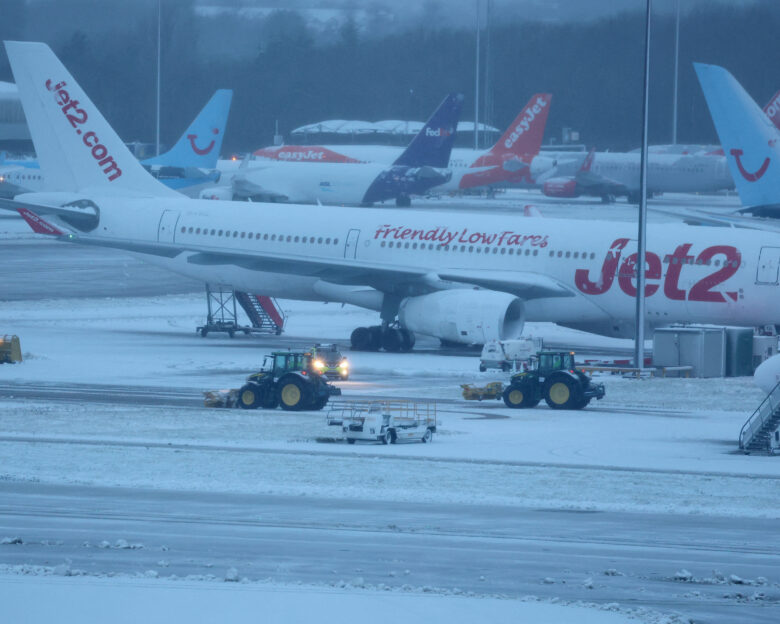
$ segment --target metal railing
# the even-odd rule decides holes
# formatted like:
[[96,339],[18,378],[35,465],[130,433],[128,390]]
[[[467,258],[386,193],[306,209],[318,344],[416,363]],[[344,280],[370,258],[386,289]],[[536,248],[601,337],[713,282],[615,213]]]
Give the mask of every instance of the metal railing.
[[739,448],[743,450],[748,446],[756,434],[762,429],[765,424],[772,416],[780,405],[780,382],[778,382],[772,390],[748,419],[744,424],[740,432],[739,439]]

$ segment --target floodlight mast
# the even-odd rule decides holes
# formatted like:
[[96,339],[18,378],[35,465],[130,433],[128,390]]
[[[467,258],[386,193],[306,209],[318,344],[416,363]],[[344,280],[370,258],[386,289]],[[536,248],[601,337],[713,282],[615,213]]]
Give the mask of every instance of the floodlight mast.
[[635,344],[635,367],[640,370],[644,368],[645,317],[646,319],[645,304],[646,237],[647,201],[647,170],[648,148],[648,119],[649,97],[651,22],[652,8],[652,0],[647,0],[646,11],[644,78],[642,116],[643,126],[640,171],[640,199],[638,219],[638,228],[636,272],[637,287],[636,291]]

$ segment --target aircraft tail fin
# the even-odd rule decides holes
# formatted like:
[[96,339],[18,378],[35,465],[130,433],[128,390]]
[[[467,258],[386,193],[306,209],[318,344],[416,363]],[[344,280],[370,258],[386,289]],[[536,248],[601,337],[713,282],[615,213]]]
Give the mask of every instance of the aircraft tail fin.
[[142,164],[180,167],[184,168],[191,167],[206,169],[215,169],[221,149],[233,93],[232,90],[221,89],[216,91],[174,146],[168,151],[161,155],[144,160]]
[[719,66],[694,63],[695,68],[716,129],[742,203],[745,207],[774,205],[780,202],[780,133],[731,73]]
[[579,172],[590,172],[595,156],[595,152],[596,152],[595,148],[591,148],[591,149],[584,160],[580,168]]
[[77,191],[87,188],[120,190],[138,195],[179,196],[176,192],[169,189],[149,175],[124,144],[78,84],[46,44],[31,42],[4,42],[27,121],[40,164],[46,174],[47,186],[52,190]]
[[764,112],[767,116],[778,129],[780,129],[780,91],[778,91],[770,100],[764,108]]
[[512,153],[519,157],[534,155],[538,153],[542,142],[552,97],[552,95],[547,93],[534,94],[523,109],[489,152],[496,153]]
[[415,167],[428,166],[439,168],[448,168],[451,150],[454,144],[459,116],[464,98],[462,94],[453,93],[446,96],[440,105],[420,131],[393,164],[395,165]]

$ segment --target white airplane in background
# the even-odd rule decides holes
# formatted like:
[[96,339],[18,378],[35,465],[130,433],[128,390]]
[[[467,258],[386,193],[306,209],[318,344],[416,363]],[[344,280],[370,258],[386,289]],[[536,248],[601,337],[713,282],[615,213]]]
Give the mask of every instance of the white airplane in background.
[[[551,93],[534,94],[520,113],[496,143],[488,150],[453,148],[450,157],[448,167],[452,172],[450,180],[433,188],[433,192],[449,192],[484,186],[507,185],[518,185],[533,186],[541,175],[553,169],[557,160],[539,154],[552,97]],[[355,145],[315,146],[288,145],[259,149],[253,155],[262,159],[295,163],[359,163],[363,162],[392,163],[402,151],[397,147],[377,145]]]
[[[351,339],[356,348],[410,349],[415,332],[466,344],[518,337],[526,320],[545,321],[609,335],[624,336],[633,334],[636,257],[635,226],[607,221],[546,219],[519,216],[337,207],[325,211],[297,205],[285,206],[187,199],[161,184],[144,170],[50,49],[43,43],[6,42],[6,47],[39,158],[57,192],[30,193],[0,202],[1,207],[20,212],[36,232],[52,235],[64,242],[123,249],[160,266],[203,281],[228,285],[240,290],[302,300],[345,302],[378,311],[383,324],[374,328],[356,328]],[[648,327],[691,321],[749,326],[780,322],[779,271],[760,262],[767,250],[780,248],[779,234],[748,229],[678,226],[648,225],[646,287]]]

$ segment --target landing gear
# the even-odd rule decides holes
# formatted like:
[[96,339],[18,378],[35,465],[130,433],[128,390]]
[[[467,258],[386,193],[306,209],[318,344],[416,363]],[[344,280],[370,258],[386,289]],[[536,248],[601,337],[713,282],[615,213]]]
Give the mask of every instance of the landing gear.
[[377,326],[359,327],[351,333],[351,349],[358,351],[376,351],[383,349],[388,352],[407,352],[412,350],[416,341],[414,333],[404,328],[391,326],[385,327]]

